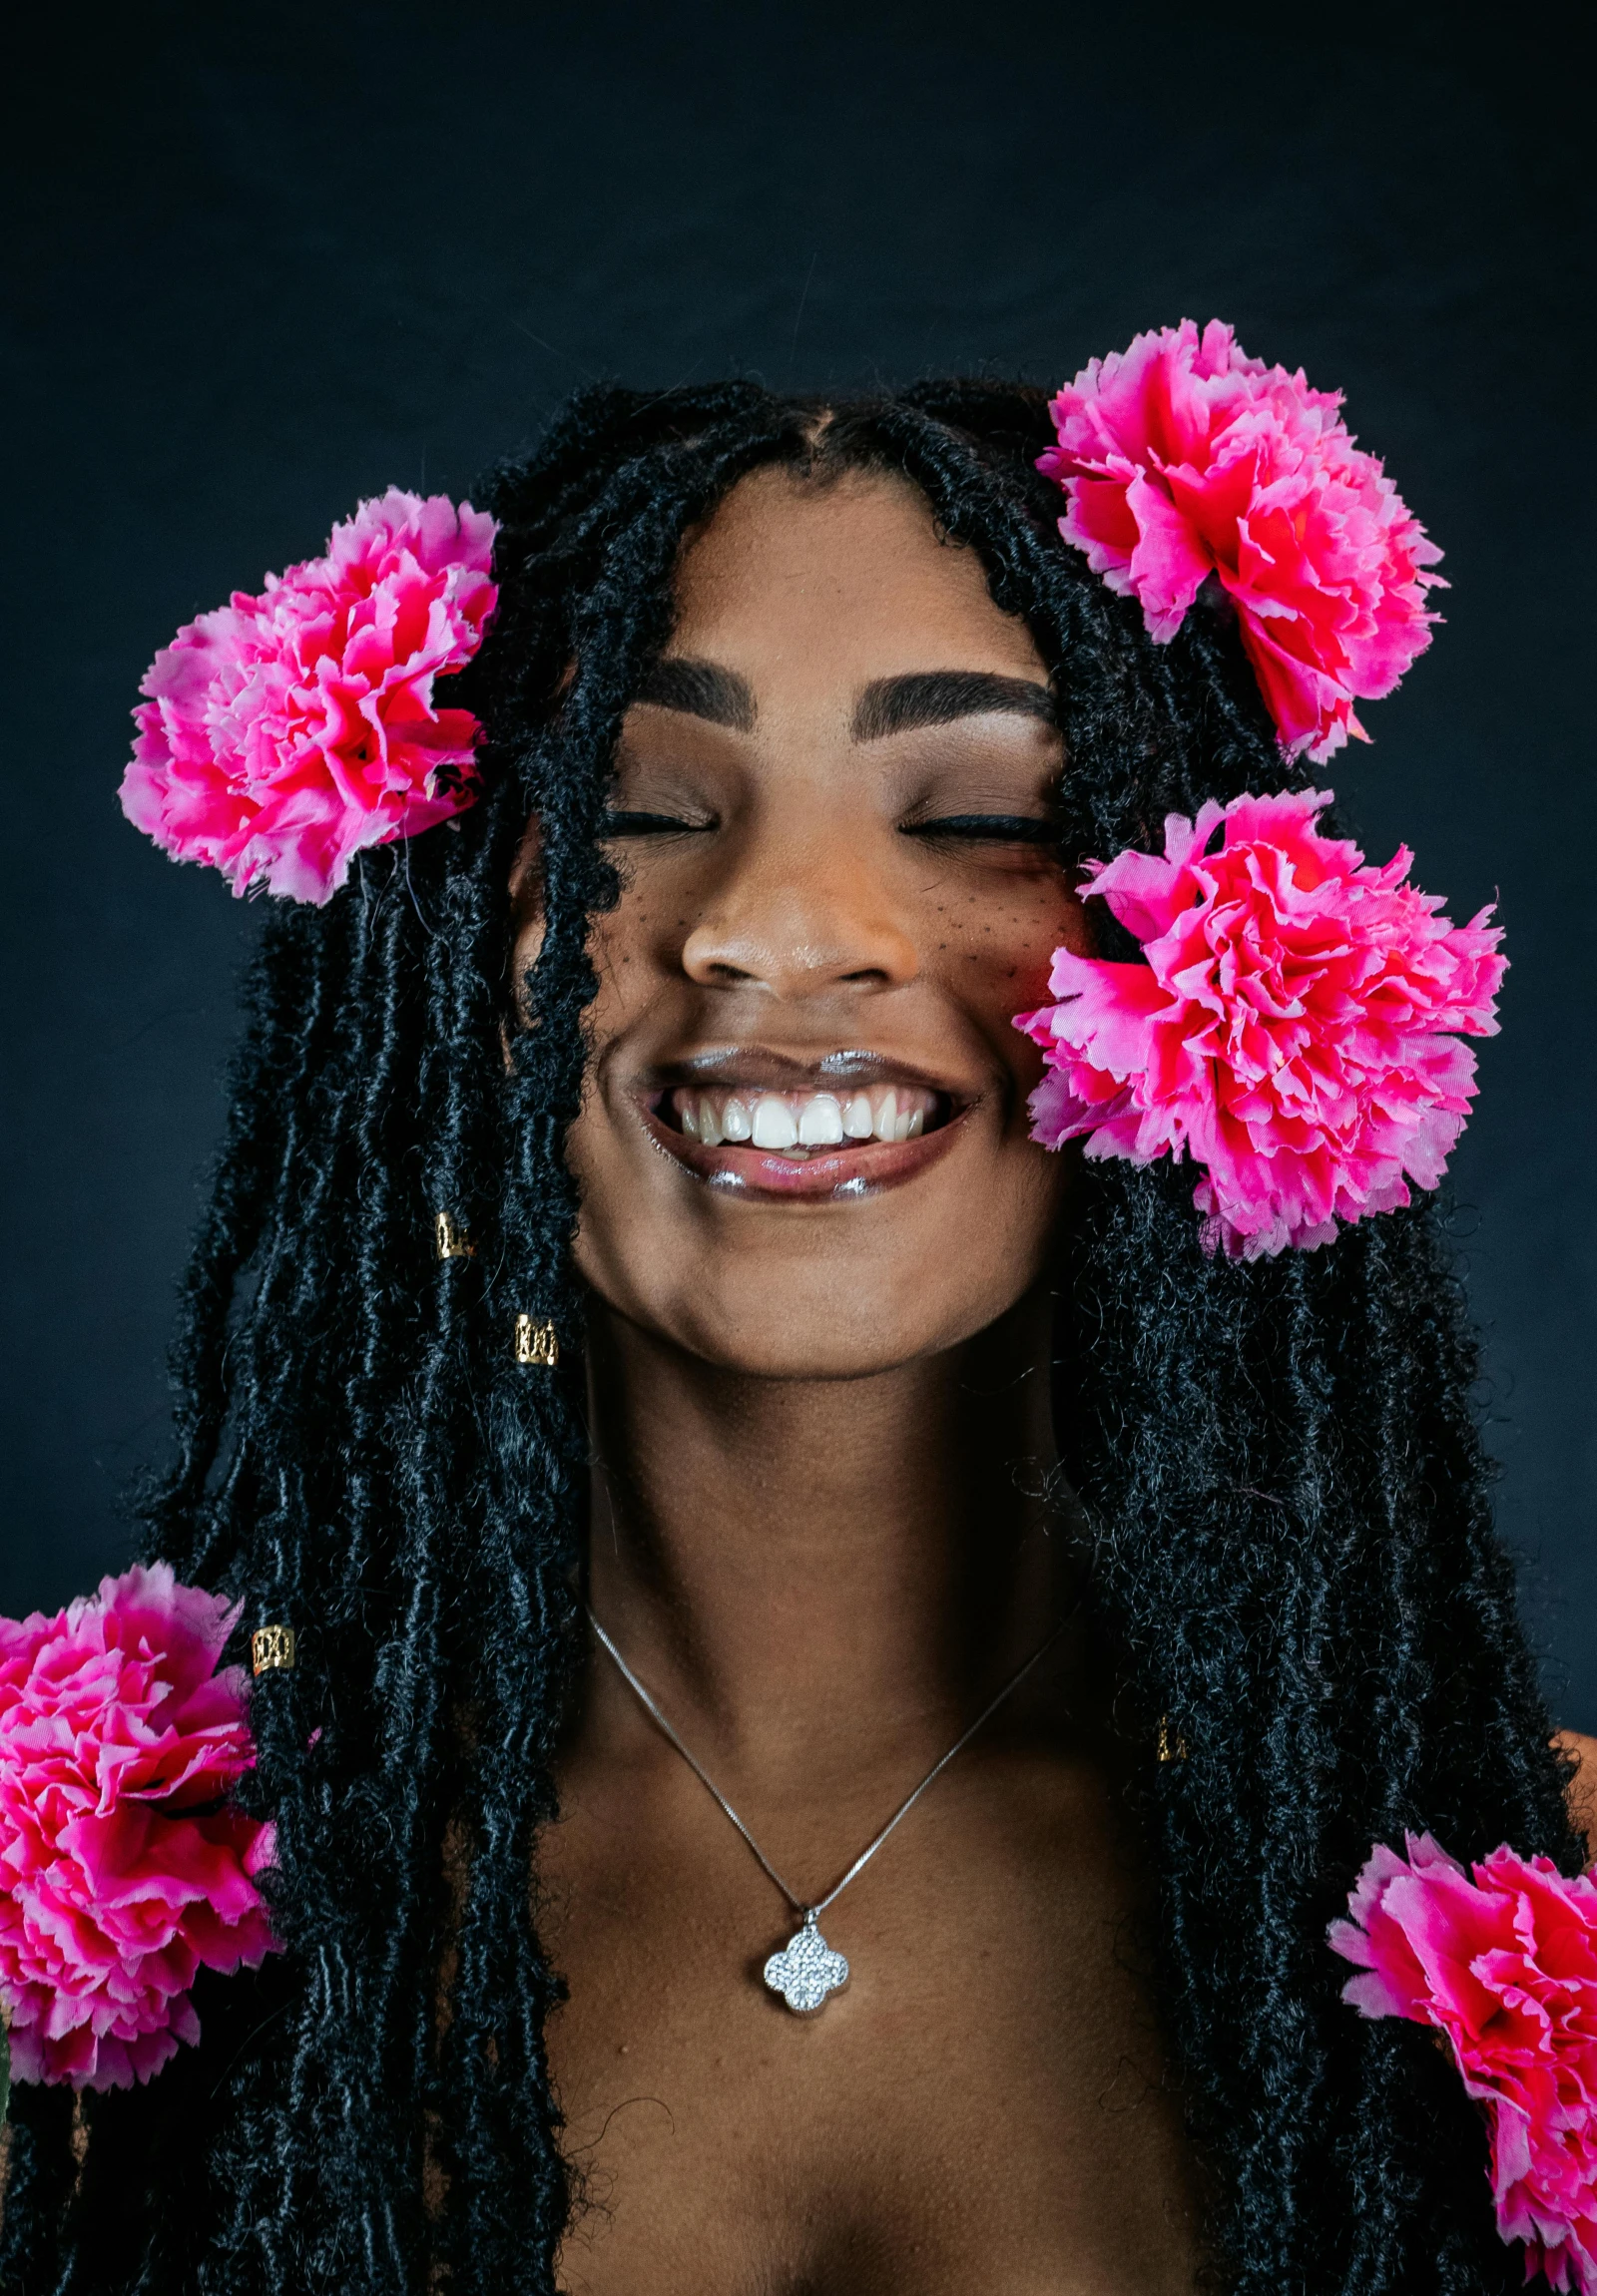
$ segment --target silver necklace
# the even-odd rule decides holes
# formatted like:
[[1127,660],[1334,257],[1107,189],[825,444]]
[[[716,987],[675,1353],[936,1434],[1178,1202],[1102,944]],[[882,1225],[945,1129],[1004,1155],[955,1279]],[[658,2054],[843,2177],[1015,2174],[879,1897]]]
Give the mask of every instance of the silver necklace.
[[801,1921],[801,1927],[764,1964],[764,1983],[798,2014],[812,2014],[848,1982],[849,1962],[828,1946],[818,1927],[819,1918],[869,1863],[918,1800],[1053,1646],[1075,1615],[1079,1601],[1007,1681],[964,1732],[917,1785],[825,1896],[811,1904],[794,1891],[772,1864],[749,1828],[672,1725],[644,1684],[640,1681],[590,1607],[584,1606],[598,1639],[657,1726],[703,1784],[752,1851],[757,1861]]

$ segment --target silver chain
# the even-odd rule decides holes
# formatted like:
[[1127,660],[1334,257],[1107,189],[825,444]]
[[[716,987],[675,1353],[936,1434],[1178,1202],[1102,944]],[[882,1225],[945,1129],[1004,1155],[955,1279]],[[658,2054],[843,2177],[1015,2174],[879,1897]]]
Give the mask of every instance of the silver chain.
[[670,1722],[650,1692],[637,1677],[590,1607],[584,1605],[595,1634],[658,1727],[700,1780],[753,1852],[755,1858],[795,1911],[808,1923],[813,1923],[865,1867],[923,1794],[1060,1638],[1080,1607],[1078,1598],[1052,1631],[1013,1674],[971,1724],[911,1792],[829,1892],[812,1904],[795,1892],[772,1864],[747,1825]]

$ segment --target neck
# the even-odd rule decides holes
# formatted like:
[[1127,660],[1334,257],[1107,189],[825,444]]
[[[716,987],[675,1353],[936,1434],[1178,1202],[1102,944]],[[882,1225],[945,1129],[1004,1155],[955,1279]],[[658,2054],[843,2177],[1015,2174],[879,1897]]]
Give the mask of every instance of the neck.
[[970,1342],[937,1356],[852,1380],[757,1380],[709,1365],[592,1303],[588,1373],[595,1462],[588,1600],[628,1660],[700,1753],[768,1771],[804,1747],[818,1715],[886,1758],[956,1731],[1062,1615],[1069,1568],[1064,1537],[1041,1495],[1056,1463],[1047,1389],[1049,1299],[1040,1289]]

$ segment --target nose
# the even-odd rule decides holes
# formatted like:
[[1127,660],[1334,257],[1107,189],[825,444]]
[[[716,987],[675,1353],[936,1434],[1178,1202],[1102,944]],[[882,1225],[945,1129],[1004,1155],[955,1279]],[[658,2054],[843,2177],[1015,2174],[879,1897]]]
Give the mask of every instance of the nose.
[[681,966],[695,983],[707,987],[756,988],[784,998],[801,998],[843,990],[876,993],[904,985],[918,972],[918,945],[905,927],[889,885],[856,840],[836,835],[820,838],[755,840],[733,857],[682,948]]

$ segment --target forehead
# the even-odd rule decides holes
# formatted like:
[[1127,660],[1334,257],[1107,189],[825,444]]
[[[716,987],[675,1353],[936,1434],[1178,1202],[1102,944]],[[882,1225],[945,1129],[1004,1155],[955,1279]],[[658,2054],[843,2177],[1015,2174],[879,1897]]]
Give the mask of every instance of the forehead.
[[724,664],[755,683],[805,681],[859,687],[886,676],[964,668],[1044,681],[1047,673],[1025,623],[994,606],[977,552],[940,535],[925,497],[908,481],[889,474],[847,472],[820,485],[774,466],[742,479],[690,541],[678,572],[676,627],[669,651]]

